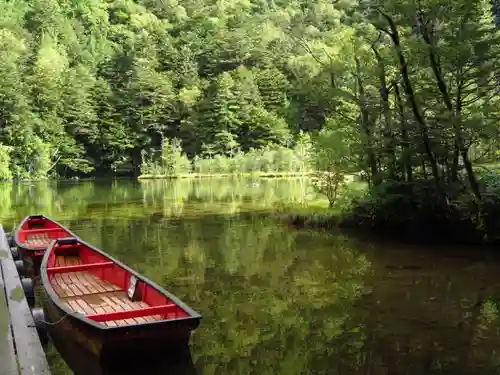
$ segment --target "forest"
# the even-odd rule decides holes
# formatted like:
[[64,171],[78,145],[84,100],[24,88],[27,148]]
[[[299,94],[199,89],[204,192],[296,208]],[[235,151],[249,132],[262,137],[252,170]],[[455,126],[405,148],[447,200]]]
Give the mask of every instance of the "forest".
[[492,236],[498,225],[494,216],[500,209],[495,163],[498,157],[499,79],[500,38],[491,1],[439,0],[309,0],[271,1],[225,0],[106,0],[0,0],[0,179],[16,180],[127,174],[239,173],[260,171],[305,172],[317,171],[317,184],[333,204],[346,185],[347,174],[368,182],[368,194],[352,204],[347,222],[375,227],[419,230],[423,226],[469,233],[471,238]]

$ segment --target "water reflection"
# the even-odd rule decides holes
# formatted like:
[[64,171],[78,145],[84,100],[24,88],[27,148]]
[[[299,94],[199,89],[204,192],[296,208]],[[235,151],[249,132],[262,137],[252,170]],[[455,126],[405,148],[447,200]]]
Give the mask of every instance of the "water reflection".
[[349,309],[363,291],[363,278],[370,272],[370,266],[365,257],[352,249],[347,239],[330,237],[320,234],[291,231],[269,219],[216,218],[211,216],[172,222],[166,220],[161,222],[116,220],[94,220],[91,226],[74,221],[74,229],[84,238],[106,249],[179,296],[203,314],[203,321],[191,340],[193,357],[200,374],[237,374],[270,373],[297,374],[308,373],[317,367],[315,363],[325,355],[325,344],[342,332],[342,326],[349,316]]
[[25,216],[34,212],[42,212],[46,215],[56,217],[60,220],[89,219],[96,216],[111,218],[121,217],[143,219],[147,217],[153,218],[195,216],[202,214],[233,214],[238,212],[272,208],[277,204],[305,202],[318,196],[315,192],[309,180],[303,178],[289,179],[262,179],[257,183],[250,177],[240,179],[214,179],[210,180],[200,179],[155,180],[138,182],[129,180],[72,182],[45,182],[20,184],[0,183],[0,217],[3,223],[13,224]]
[[[193,335],[191,348],[192,360],[186,371],[197,371],[197,375],[228,374],[287,374],[377,375],[498,374],[500,337],[498,257],[482,259],[456,256],[458,250],[404,248],[400,245],[366,243],[339,235],[292,230],[262,216],[242,215],[238,213],[272,206],[281,201],[305,201],[314,195],[305,182],[264,180],[259,186],[226,180],[196,182],[180,180],[137,183],[122,181],[101,184],[87,183],[40,188],[30,195],[21,186],[0,187],[0,197],[11,197],[0,202],[3,220],[16,220],[27,213],[40,210],[71,225],[73,230],[84,239],[108,251],[178,296],[203,315],[202,323]],[[55,355],[50,355],[55,375],[70,373]]]

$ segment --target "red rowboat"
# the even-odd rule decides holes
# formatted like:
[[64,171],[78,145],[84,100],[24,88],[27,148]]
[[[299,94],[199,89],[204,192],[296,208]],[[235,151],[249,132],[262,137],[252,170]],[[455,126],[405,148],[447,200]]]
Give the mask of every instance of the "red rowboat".
[[77,238],[56,239],[48,248],[43,258],[40,271],[44,288],[46,292],[45,311],[48,321],[52,322],[48,328],[51,334],[70,340],[88,354],[98,358],[102,364],[116,359],[123,361],[128,358],[148,358],[153,353],[164,353],[178,350],[185,351],[188,346],[191,332],[198,327],[201,316],[173,295],[105,253]]
[[71,231],[55,221],[43,215],[32,215],[24,218],[14,233],[14,244],[18,249],[20,255],[28,269],[28,275],[38,276],[41,260],[47,248],[54,239],[70,237],[77,237]]

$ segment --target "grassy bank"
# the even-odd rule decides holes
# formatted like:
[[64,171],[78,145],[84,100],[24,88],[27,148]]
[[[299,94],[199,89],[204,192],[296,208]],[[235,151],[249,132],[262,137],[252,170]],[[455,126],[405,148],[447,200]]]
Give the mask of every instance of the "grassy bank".
[[323,201],[316,201],[306,205],[294,205],[280,206],[273,214],[281,220],[294,227],[301,228],[330,229],[338,227],[342,218],[342,209],[329,207],[328,200]]
[[304,203],[289,204],[276,206],[275,215],[282,220],[295,227],[302,228],[319,228],[328,229],[337,228],[342,225],[344,218],[352,209],[355,202],[365,196],[368,190],[368,186],[365,182],[354,181],[351,176],[347,176],[345,186],[341,189],[337,198],[332,205],[326,198],[317,199]]

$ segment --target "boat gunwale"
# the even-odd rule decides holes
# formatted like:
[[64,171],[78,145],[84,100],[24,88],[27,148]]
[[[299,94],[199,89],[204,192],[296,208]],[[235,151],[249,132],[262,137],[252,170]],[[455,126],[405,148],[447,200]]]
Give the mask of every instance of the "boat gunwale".
[[46,251],[50,245],[45,247],[26,247],[23,242],[19,241],[19,235],[22,227],[30,218],[37,217],[42,217],[48,220],[57,225],[62,229],[66,231],[70,234],[75,238],[80,238],[68,228],[55,220],[47,216],[42,214],[36,215],[29,215],[24,217],[15,230],[13,238],[16,246],[26,252],[33,253],[42,251]]
[[[170,325],[177,322],[188,321],[197,321],[196,325],[192,330],[196,329],[202,316],[177,297],[149,279],[98,248],[84,241],[78,236],[55,239],[53,240],[45,252],[41,263],[40,272],[43,288],[52,302],[62,311],[67,315],[72,317],[101,331],[122,331],[140,327],[146,327],[164,325]],[[179,318],[142,323],[130,324],[115,326],[108,326],[88,318],[84,315],[74,311],[61,303],[61,299],[56,293],[49,280],[47,270],[47,265],[49,257],[57,243],[61,241],[67,241],[73,240],[106,257],[115,264],[136,277],[139,280],[149,285],[168,298],[186,313],[189,316]]]

